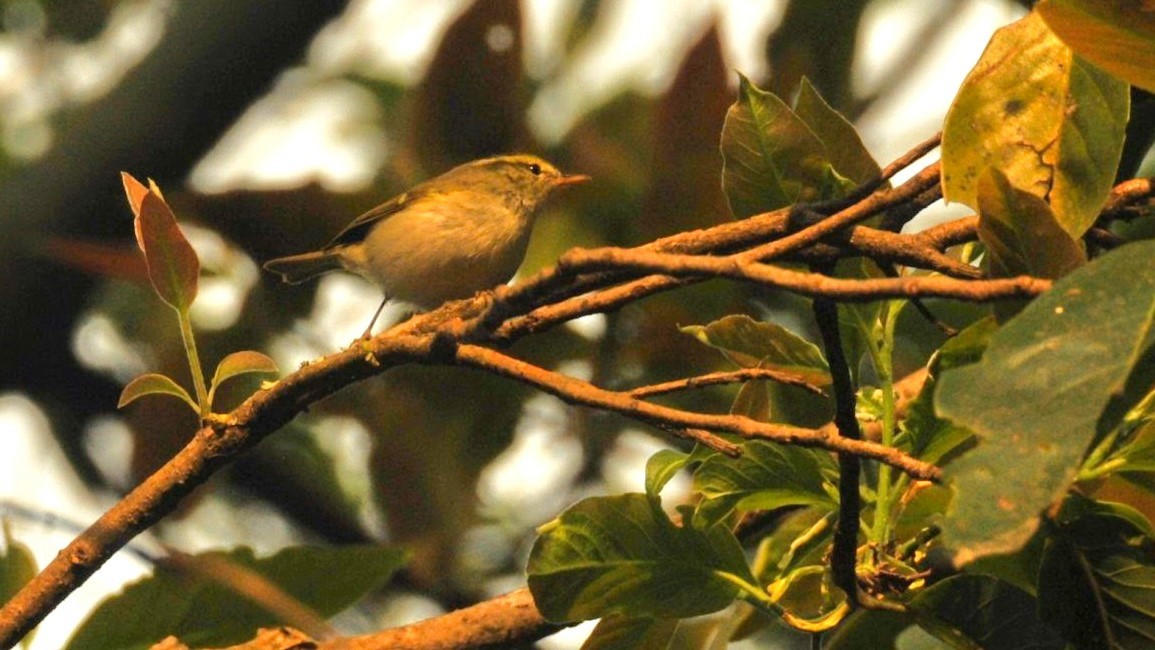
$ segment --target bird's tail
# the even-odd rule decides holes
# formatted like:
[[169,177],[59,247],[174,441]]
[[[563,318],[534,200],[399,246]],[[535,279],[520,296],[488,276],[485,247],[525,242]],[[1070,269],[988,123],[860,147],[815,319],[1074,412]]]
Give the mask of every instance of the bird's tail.
[[307,280],[313,277],[329,271],[343,268],[339,252],[334,250],[317,251],[273,259],[264,263],[263,268],[268,271],[281,275],[284,282],[292,284],[296,284]]

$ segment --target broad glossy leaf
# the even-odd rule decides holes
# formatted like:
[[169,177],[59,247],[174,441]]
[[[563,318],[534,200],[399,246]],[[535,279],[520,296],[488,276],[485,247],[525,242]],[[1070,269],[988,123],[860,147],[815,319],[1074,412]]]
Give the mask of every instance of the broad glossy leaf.
[[1155,92],[1155,7],[1149,2],[1137,2],[1133,0],[1044,0],[1036,6],[1039,13],[1055,33],[1080,56],[1106,71],[1133,85]]
[[652,497],[659,497],[662,489],[690,460],[690,454],[672,449],[665,449],[656,453],[649,458],[646,465],[646,479],[645,484],[646,494]]
[[1147,390],[1137,393],[1130,376],[1147,372],[1155,335],[1155,240],[1123,245],[1062,279],[994,334],[981,362],[943,373],[936,391],[936,412],[973,431],[980,439],[978,447],[946,467],[945,473],[956,494],[943,527],[946,541],[957,551],[956,560],[961,563],[979,555],[1012,551],[1023,543],[1037,527],[1040,511],[1063,496],[1096,432],[1114,427],[1132,399],[1136,403]]
[[853,125],[823,99],[807,78],[803,77],[799,85],[798,95],[794,108],[795,114],[806,123],[824,145],[829,161],[837,173],[857,185],[878,177],[880,173],[880,167],[865,146]]
[[1042,616],[1079,647],[1106,647],[1137,650],[1151,647],[1155,639],[1155,564],[1148,550],[1151,544],[1150,525],[1135,526],[1134,516],[1099,509],[1087,512],[1072,520],[1063,521],[1047,545],[1039,575],[1039,602]]
[[[993,277],[1012,277],[1022,275],[1056,279],[1086,263],[1086,256],[1081,246],[1061,226],[1045,201],[1031,193],[1015,188],[1001,171],[992,167],[981,175],[978,188],[979,219],[978,234],[990,257],[990,272]],[[1026,301],[1002,301],[994,305],[994,312],[1001,322],[1020,312]]]
[[601,619],[591,634],[583,644],[580,650],[667,650],[679,624],[679,619],[661,619],[612,615]]
[[142,185],[128,174],[122,174],[127,196],[136,217],[134,223],[138,245],[144,254],[150,280],[158,296],[167,304],[179,311],[186,311],[196,297],[199,272],[199,259],[177,224],[171,209],[158,192],[150,190],[141,195]]
[[532,550],[527,569],[529,586],[539,609],[547,619],[559,622],[578,621],[619,614],[637,617],[680,618],[715,612],[727,606],[740,592],[726,574],[753,584],[753,580],[739,544],[727,527],[718,524],[701,530],[690,525],[690,517],[683,516],[684,526],[678,527],[644,494],[627,494],[585,499],[563,512],[558,519],[544,527]]
[[[68,648],[85,650],[145,648],[169,635],[176,635],[185,643],[195,647],[229,645],[250,639],[256,629],[281,624],[281,620],[261,607],[209,578],[158,567],[153,576],[131,583],[118,595],[105,600],[80,627],[70,641]],[[256,558],[249,548],[202,554],[217,560],[225,560],[257,572],[288,594],[325,617],[333,616],[383,584],[404,564],[405,552],[382,546],[348,546],[336,548],[293,547],[266,558]]]
[[817,346],[777,324],[757,321],[745,315],[730,315],[704,326],[682,326],[681,331],[722,352],[726,357],[739,366],[749,368],[771,368],[795,373],[805,378],[808,382],[821,386],[828,385],[830,381],[828,365]]
[[167,395],[174,396],[188,404],[196,413],[200,414],[200,409],[187,391],[167,376],[154,373],[147,373],[139,376],[130,381],[122,391],[118,401],[117,408],[121,408],[141,397],[152,394]]
[[1080,237],[1093,223],[1111,187],[1120,157],[1129,110],[1129,90],[1126,84],[1084,62],[1053,34],[1036,12],[996,32],[981,57],[964,82],[945,120],[942,149],[942,171],[944,198],[978,208],[978,182],[985,170],[994,167],[1003,172],[1014,186],[1046,199],[1059,222],[1072,237]]
[[744,452],[738,459],[716,455],[704,461],[694,474],[694,491],[704,497],[699,506],[699,515],[712,522],[718,521],[731,511],[769,510],[786,506],[814,506],[820,509],[833,510],[837,508],[836,489],[833,482],[838,472],[836,463],[828,453],[792,445],[783,445],[761,441],[752,441],[743,445]]
[[789,106],[773,94],[759,89],[741,74],[737,101],[727,111],[721,139],[723,162],[723,187],[733,215],[737,218],[743,218],[796,203],[830,196],[841,185],[828,160],[826,149],[821,140]]
[[1048,649],[1061,650],[1066,647],[1065,641],[1039,618],[1036,600],[1025,592],[1009,584],[988,576],[958,575],[946,579],[921,592],[908,605],[916,613],[919,626],[955,647],[1032,649],[1036,650]]
[[1031,595],[1037,595],[1039,574],[1044,548],[1049,532],[1040,527],[1024,546],[1010,553],[983,556],[968,565],[966,570],[969,574],[990,576],[1012,585]]

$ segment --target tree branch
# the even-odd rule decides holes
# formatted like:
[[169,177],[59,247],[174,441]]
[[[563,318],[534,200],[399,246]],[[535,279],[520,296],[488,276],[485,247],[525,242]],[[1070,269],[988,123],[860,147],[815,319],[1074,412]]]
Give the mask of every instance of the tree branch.
[[[314,403],[351,384],[403,363],[452,364],[474,367],[531,385],[573,403],[617,412],[732,454],[739,448],[710,432],[726,431],[747,437],[828,449],[846,457],[868,458],[892,465],[916,478],[938,480],[940,469],[877,443],[819,430],[765,423],[739,416],[696,413],[655,404],[639,399],[666,390],[643,386],[637,393],[608,391],[500,354],[489,347],[541,331],[580,315],[613,310],[652,294],[717,276],[748,281],[834,301],[919,296],[936,296],[976,301],[1031,297],[1049,288],[1049,281],[1026,277],[998,280],[979,280],[977,270],[941,254],[946,247],[974,239],[975,218],[965,219],[911,236],[855,225],[874,214],[901,206],[916,210],[937,193],[939,166],[934,163],[897,188],[871,192],[844,208],[830,203],[780,210],[702,230],[680,233],[631,250],[613,248],[570,252],[559,265],[517,286],[496,290],[496,295],[455,302],[413,318],[368,341],[357,341],[348,349],[308,364],[266,389],[258,391],[233,412],[209,417],[184,448],[77,537],[0,611],[0,646],[11,646],[128,541],[174,510],[179,502],[217,471]],[[852,280],[811,276],[767,263],[772,260],[825,260],[858,254],[950,275]],[[1147,195],[1128,186],[1120,195]],[[915,150],[903,166],[922,155]],[[836,210],[830,217],[820,210]]]

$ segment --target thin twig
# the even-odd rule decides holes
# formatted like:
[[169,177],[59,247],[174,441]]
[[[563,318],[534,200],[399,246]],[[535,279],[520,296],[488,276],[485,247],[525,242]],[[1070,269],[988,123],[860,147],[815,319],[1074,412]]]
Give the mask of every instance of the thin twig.
[[902,185],[891,190],[879,192],[851,206],[808,228],[743,253],[744,259],[753,261],[774,259],[795,251],[817,242],[839,230],[864,220],[889,208],[913,199],[939,183],[940,164],[935,162],[922,170]]
[[899,157],[886,166],[882,171],[882,178],[888,180],[898,173],[926,155],[936,148],[941,145],[942,137],[941,131],[917,144],[910,150]]
[[459,364],[477,368],[527,384],[570,403],[594,407],[618,413],[642,422],[661,422],[691,429],[731,432],[752,439],[763,439],[781,443],[822,448],[832,451],[849,453],[891,465],[915,478],[938,480],[942,474],[939,468],[913,458],[895,449],[867,441],[827,436],[815,430],[779,424],[761,422],[739,415],[722,415],[691,412],[638,400],[626,394],[602,389],[580,380],[549,371],[482,346],[466,344],[457,347],[456,360]]
[[718,372],[631,389],[626,394],[635,398],[645,398],[683,390],[723,384],[747,382],[753,380],[770,380],[786,385],[798,387],[817,395],[825,397],[826,393],[820,388],[810,383],[803,377],[794,373],[766,368],[744,368],[739,370]]

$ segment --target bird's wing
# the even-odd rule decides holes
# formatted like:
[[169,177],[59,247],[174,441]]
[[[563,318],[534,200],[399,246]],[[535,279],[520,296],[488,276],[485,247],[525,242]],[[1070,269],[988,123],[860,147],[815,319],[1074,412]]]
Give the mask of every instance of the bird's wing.
[[429,194],[428,190],[419,187],[396,196],[360,215],[335,236],[324,248],[329,249],[340,246],[359,243],[364,240],[369,230],[376,222],[400,211]]

